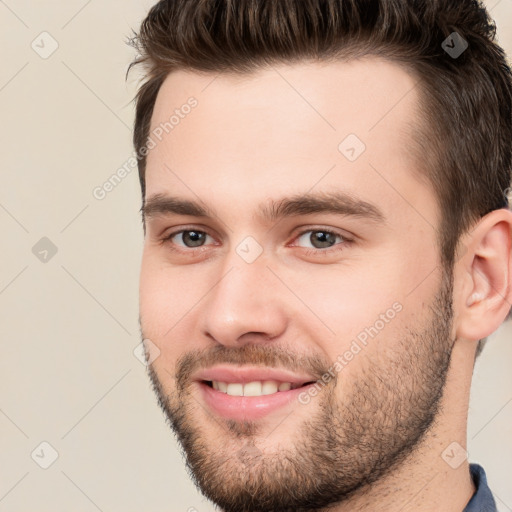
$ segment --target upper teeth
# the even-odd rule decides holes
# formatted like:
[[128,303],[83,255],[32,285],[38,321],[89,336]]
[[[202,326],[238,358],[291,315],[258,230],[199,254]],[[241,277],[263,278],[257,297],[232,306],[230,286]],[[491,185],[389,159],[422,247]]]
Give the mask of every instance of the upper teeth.
[[[281,391],[287,391],[292,388],[292,384],[288,382],[266,381],[255,381],[247,383],[229,383],[217,381],[212,381],[213,388],[219,391],[232,396],[258,396],[272,394]],[[294,385],[294,387],[298,387],[298,385]]]

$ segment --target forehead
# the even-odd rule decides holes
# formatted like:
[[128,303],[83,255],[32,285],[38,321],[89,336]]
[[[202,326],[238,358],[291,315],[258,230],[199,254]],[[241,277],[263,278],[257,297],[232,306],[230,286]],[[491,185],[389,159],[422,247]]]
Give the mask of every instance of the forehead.
[[207,73],[184,70],[177,70],[168,75],[161,87],[156,101],[151,124],[151,129],[168,120],[169,114],[184,104],[191,97],[197,98],[202,107],[197,112],[207,115],[223,113],[217,120],[217,125],[227,127],[240,110],[249,115],[248,108],[267,114],[277,122],[283,113],[291,120],[303,119],[314,123],[312,128],[342,131],[346,128],[361,128],[361,132],[374,129],[386,118],[388,126],[392,121],[407,121],[407,113],[413,114],[414,107],[417,102],[417,79],[410,70],[391,61],[373,56],[365,56],[358,59],[332,62],[309,61],[292,64],[277,64],[261,68],[247,74],[231,73]]
[[220,201],[237,198],[253,198],[257,203],[278,192],[304,193],[314,187],[326,189],[335,187],[359,196],[362,191],[387,203],[391,210],[397,203],[397,196],[407,196],[406,202],[416,201],[421,194],[430,202],[433,196],[416,177],[419,164],[411,151],[413,141],[411,133],[419,123],[419,95],[417,78],[396,64],[373,56],[345,62],[307,62],[269,66],[247,75],[202,73],[182,70],[171,73],[164,82],[158,94],[151,122],[150,135],[156,145],[148,155],[146,177],[146,196],[179,191],[190,198],[193,194],[207,201],[213,189]]

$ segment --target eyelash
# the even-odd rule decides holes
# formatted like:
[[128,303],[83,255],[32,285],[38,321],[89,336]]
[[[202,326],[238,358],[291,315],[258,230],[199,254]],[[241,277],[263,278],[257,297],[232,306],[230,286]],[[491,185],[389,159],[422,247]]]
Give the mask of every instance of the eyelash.
[[[342,240],[341,242],[332,247],[324,249],[315,249],[303,248],[303,253],[309,256],[329,255],[340,252],[353,243],[353,240],[348,238],[344,235],[333,230],[317,227],[302,231],[296,235],[295,239],[300,239],[304,234],[309,233],[320,232],[338,237]],[[192,248],[183,249],[179,248],[171,241],[173,237],[181,233],[192,231],[210,236],[206,231],[197,229],[191,226],[172,232],[161,239],[162,243],[167,244],[171,246],[171,250],[183,254],[189,254],[195,250],[200,253],[205,251],[207,247],[203,246]]]

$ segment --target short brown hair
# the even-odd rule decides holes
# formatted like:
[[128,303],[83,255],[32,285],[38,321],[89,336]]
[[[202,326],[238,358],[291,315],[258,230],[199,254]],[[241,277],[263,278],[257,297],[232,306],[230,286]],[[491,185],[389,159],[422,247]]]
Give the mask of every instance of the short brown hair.
[[[140,54],[128,68],[141,64],[145,67],[145,79],[136,96],[136,112],[133,141],[139,160],[139,172],[143,204],[145,193],[146,147],[154,105],[159,89],[167,75],[176,69],[247,74],[273,64],[310,60],[332,61],[370,55],[380,56],[403,66],[418,79],[423,118],[414,135],[416,147],[411,149],[419,159],[422,176],[434,191],[441,211],[441,224],[437,233],[443,264],[451,268],[454,263],[458,240],[478,219],[493,210],[508,206],[506,192],[511,185],[512,97],[512,75],[502,48],[495,42],[496,27],[482,3],[477,0],[291,0],[160,0],[150,11],[132,40]],[[459,54],[448,51],[456,45],[465,50]]]

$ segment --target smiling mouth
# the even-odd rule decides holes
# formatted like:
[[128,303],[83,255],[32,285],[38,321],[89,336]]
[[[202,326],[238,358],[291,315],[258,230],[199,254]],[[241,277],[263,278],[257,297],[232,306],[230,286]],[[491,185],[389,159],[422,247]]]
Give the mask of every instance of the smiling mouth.
[[273,380],[255,381],[242,383],[238,382],[228,382],[203,380],[202,383],[215,390],[227,395],[232,396],[257,397],[262,396],[271,395],[301,388],[315,383],[317,381],[310,381],[303,383],[298,383],[284,382]]

